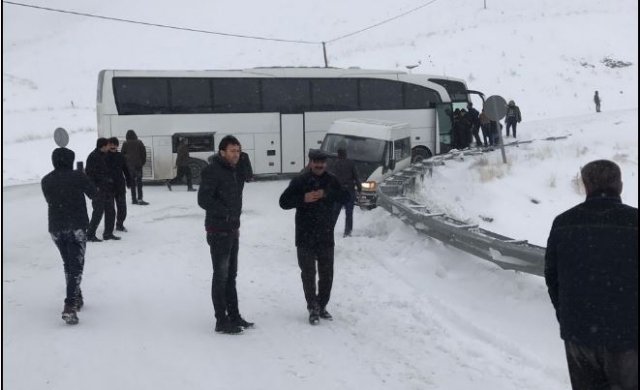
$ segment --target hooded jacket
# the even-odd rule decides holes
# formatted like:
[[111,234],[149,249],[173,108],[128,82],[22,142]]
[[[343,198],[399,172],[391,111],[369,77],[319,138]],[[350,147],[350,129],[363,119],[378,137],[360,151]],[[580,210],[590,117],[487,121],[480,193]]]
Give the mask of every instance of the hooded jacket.
[[128,130],[126,134],[126,141],[122,144],[121,152],[124,156],[126,160],[127,164],[130,169],[140,170],[145,165],[147,156],[146,152],[146,148],[142,141],[138,139],[138,138],[134,130]]
[[73,170],[73,164],[75,156],[74,152],[65,148],[56,148],[52,154],[52,162],[55,169],[40,180],[43,193],[48,205],[48,232],[56,232],[68,230],[86,229],[89,221],[86,206],[85,195],[92,199],[96,196],[96,188],[88,177],[82,172]]

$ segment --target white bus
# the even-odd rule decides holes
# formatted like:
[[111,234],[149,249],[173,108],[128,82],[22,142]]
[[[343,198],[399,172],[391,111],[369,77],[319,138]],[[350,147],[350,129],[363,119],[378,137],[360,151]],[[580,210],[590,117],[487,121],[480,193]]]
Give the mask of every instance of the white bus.
[[411,129],[412,155],[414,160],[449,151],[451,142],[451,114],[455,105],[464,105],[470,100],[464,80],[440,76],[432,76],[395,71],[325,68],[256,68],[241,70],[212,70],[194,71],[102,70],[99,74],[97,100],[97,130],[100,137],[117,137],[124,141],[127,130],[133,129],[148,148],[148,161],[144,170],[144,179],[163,180],[175,177],[174,164],[179,137],[188,137],[193,177],[198,180],[200,171],[214,152],[220,139],[229,134],[236,136],[250,157],[255,175],[274,175],[296,173],[305,167],[308,149],[319,147],[327,130],[335,120],[350,117],[361,117],[407,123]]

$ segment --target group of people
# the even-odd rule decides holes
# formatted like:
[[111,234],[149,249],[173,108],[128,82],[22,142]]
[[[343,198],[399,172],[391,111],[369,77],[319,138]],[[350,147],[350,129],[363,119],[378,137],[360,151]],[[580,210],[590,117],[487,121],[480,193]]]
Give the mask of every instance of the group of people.
[[[453,133],[452,147],[461,150],[467,148],[474,142],[476,147],[485,147],[498,145],[499,141],[499,132],[501,132],[503,127],[499,121],[490,120],[483,108],[482,112],[478,112],[473,106],[472,102],[468,102],[467,109],[455,109],[452,116],[453,121],[453,125],[452,129]],[[522,118],[520,110],[512,99],[507,103],[505,120],[506,128],[506,136],[509,137],[512,131],[514,139],[516,135],[517,124],[521,122]],[[480,137],[480,130],[482,130],[482,140]]]
[[[621,202],[622,182],[620,169],[613,161],[597,160],[587,164],[580,170],[586,193],[586,201],[555,217],[548,240],[545,261],[545,280],[560,326],[560,334],[565,344],[571,382],[574,389],[637,389],[638,307],[638,210]],[[354,170],[348,163],[335,171],[351,178],[343,182],[327,171],[327,155],[318,149],[309,152],[309,165],[291,181],[280,197],[279,204],[283,210],[295,209],[295,243],[303,290],[310,323],[315,326],[321,319],[331,320],[332,316],[327,309],[331,294],[333,280],[335,211],[354,200],[351,190]],[[211,295],[216,321],[214,330],[219,333],[237,334],[255,325],[240,314],[236,282],[238,270],[239,234],[244,184],[248,179],[238,167],[241,156],[241,145],[237,138],[227,135],[219,143],[218,152],[201,174],[201,182],[198,192],[198,205],[206,211],[204,225],[213,267]],[[58,148],[52,152],[53,171],[42,179],[42,189],[49,207],[49,231],[62,256],[67,283],[65,307],[61,317],[69,324],[79,323],[76,313],[84,303],[80,286],[84,261],[84,250],[89,226],[84,196],[99,200],[107,179],[97,185],[84,173],[73,170],[74,153],[70,149]],[[106,152],[99,141],[97,150]]]

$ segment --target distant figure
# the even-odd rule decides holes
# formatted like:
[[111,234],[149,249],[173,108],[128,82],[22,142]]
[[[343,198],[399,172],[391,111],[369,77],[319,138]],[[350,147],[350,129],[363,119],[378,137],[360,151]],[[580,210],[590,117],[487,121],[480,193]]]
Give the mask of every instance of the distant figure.
[[246,152],[241,151],[240,158],[238,162],[237,171],[242,177],[245,182],[250,182],[254,180],[252,166],[250,161],[249,156]]
[[189,158],[190,160],[188,142],[187,138],[181,137],[179,143],[177,150],[177,156],[175,165],[177,169],[177,174],[173,179],[165,181],[170,192],[172,189],[172,184],[178,184],[183,177],[186,177],[187,191],[197,191],[193,188],[192,181],[192,176],[191,169],[189,165]]
[[143,142],[139,140],[134,130],[131,129],[126,132],[126,139],[122,146],[121,152],[125,157],[133,182],[131,188],[132,204],[139,205],[148,205],[149,203],[143,200],[142,182],[143,168],[146,162],[147,157],[146,148]]
[[109,151],[106,158],[107,167],[111,173],[114,183],[114,194],[116,215],[115,216],[115,230],[125,232],[128,230],[123,226],[127,215],[126,196],[126,187],[131,188],[132,184],[132,179],[124,156],[117,150],[119,143],[118,137],[113,137],[108,140]]
[[96,235],[97,229],[102,219],[105,214],[105,222],[103,234],[103,239],[108,240],[118,240],[121,238],[114,235],[115,215],[114,200],[115,192],[114,179],[107,165],[106,159],[109,152],[109,144],[107,138],[99,138],[96,142],[96,149],[86,158],[86,175],[90,178],[97,189],[97,195],[92,200],[92,216],[87,231],[87,241],[94,242],[102,242]]
[[520,110],[513,100],[510,100],[507,106],[507,110],[505,119],[506,131],[506,136],[509,137],[511,128],[513,131],[513,137],[516,138],[516,132],[517,124],[521,122],[522,119]]
[[471,123],[471,131],[476,143],[476,147],[480,147],[484,145],[483,144],[479,136],[480,124],[479,113],[474,107],[473,109],[473,105],[470,101],[467,105],[468,112],[467,115],[468,118]]
[[594,101],[596,110],[596,112],[601,112],[600,108],[601,106],[601,99],[600,99],[598,91],[595,91],[594,97]]
[[337,159],[333,161],[328,168],[329,172],[335,175],[343,189],[349,193],[349,197],[343,202],[336,202],[334,206],[334,223],[336,222],[342,209],[345,208],[345,227],[343,237],[350,237],[353,227],[353,212],[356,199],[356,191],[361,193],[362,187],[354,161],[347,158],[347,153],[345,148],[339,148],[337,151]]
[[491,144],[492,145],[493,138],[492,137],[490,124],[491,122],[487,115],[485,113],[484,108],[479,116],[479,121],[483,136],[483,146],[487,147]]
[[[321,319],[332,320],[332,315],[325,309],[329,302],[332,288],[334,265],[334,232],[333,207],[336,202],[343,203],[349,195],[342,188],[336,177],[326,171],[326,164],[327,156],[322,150],[310,149],[309,154],[309,166],[297,176],[290,181],[289,185],[281,195],[279,201],[280,207],[285,210],[296,208],[295,221],[295,241],[304,294],[309,314],[309,323],[316,326]],[[316,284],[316,268],[319,279]]]
[[586,192],[586,201],[555,217],[548,240],[545,258],[545,277],[548,290],[560,327],[560,335],[565,343],[570,378],[573,390],[594,389],[625,390],[638,389],[638,209],[622,203],[620,195],[622,191],[621,171],[613,161],[597,160],[589,163],[582,168],[581,173]]
[[64,268],[66,284],[66,295],[62,317],[67,324],[78,324],[77,313],[84,304],[80,285],[82,279],[87,235],[86,230],[89,222],[86,205],[85,195],[92,199],[96,197],[97,191],[90,179],[82,171],[73,171],[73,166],[75,155],[73,151],[65,148],[56,148],[51,155],[54,170],[41,179],[41,187],[48,205],[48,230],[62,257]]

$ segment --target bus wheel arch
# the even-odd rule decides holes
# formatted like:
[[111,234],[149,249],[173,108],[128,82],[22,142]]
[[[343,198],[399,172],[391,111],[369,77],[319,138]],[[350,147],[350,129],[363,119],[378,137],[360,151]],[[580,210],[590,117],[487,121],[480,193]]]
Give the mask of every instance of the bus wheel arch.
[[425,160],[433,156],[432,152],[427,147],[423,146],[417,146],[412,149],[412,163],[418,162],[424,160]]

